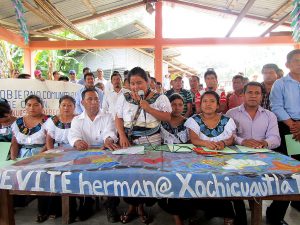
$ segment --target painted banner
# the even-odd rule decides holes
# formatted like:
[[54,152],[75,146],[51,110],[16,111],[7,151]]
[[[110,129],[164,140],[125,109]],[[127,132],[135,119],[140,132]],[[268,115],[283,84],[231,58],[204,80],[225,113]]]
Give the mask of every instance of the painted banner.
[[33,94],[39,96],[44,102],[44,113],[48,115],[56,115],[59,111],[58,107],[60,98],[65,95],[69,95],[75,98],[76,92],[83,86],[69,82],[55,81],[48,80],[44,81],[29,79],[0,79],[0,97],[7,99],[13,111],[14,116],[19,117],[25,115],[25,98],[28,96]]
[[114,155],[107,151],[92,149],[88,151],[78,151],[71,149],[54,149],[38,155],[25,159],[14,164],[0,169],[0,189],[19,190],[88,195],[143,197],[184,198],[219,197],[257,197],[277,195],[291,195],[300,194],[300,162],[286,156],[276,153],[240,154],[231,154],[208,157],[191,153],[176,153],[153,151],[148,151],[143,155]]

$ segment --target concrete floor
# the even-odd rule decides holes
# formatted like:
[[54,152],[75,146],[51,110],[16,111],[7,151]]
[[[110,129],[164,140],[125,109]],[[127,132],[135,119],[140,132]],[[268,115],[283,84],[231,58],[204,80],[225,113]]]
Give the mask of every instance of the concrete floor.
[[[35,221],[37,209],[36,204],[36,200],[32,202],[27,207],[23,208],[17,208],[15,215],[16,225],[28,225],[37,224]],[[154,221],[150,224],[155,225],[159,225],[174,224],[172,217],[168,214],[164,212],[156,205],[151,208],[151,215],[155,215]],[[107,222],[105,209],[101,206],[100,210],[95,213],[89,220],[82,222],[76,222],[72,224],[76,225],[113,225]],[[290,225],[300,225],[300,212],[291,207],[289,207],[285,217],[285,221]],[[208,221],[203,217],[200,216],[199,220],[199,224],[208,225],[219,225],[217,224],[223,225],[223,219],[219,218],[214,218]],[[56,225],[61,224],[61,217],[56,219],[49,219],[41,224],[46,225]],[[263,224],[269,224],[266,223],[265,212],[266,208],[270,203],[270,201],[263,201]],[[121,203],[119,207],[119,213],[126,211],[126,204]],[[128,224],[137,225],[142,225],[138,218]],[[246,205],[248,217],[248,224],[250,225],[250,211],[248,205]],[[116,225],[120,225],[122,223],[115,223]],[[187,220],[184,224],[188,224]]]

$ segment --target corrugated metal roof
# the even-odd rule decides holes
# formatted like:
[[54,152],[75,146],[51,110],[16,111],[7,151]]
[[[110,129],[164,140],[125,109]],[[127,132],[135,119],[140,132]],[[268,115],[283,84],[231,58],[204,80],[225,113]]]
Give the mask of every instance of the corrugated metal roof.
[[[256,0],[253,5],[248,12],[248,14],[261,17],[263,18],[267,18],[271,16],[274,12],[287,2],[287,0]],[[240,12],[244,7],[248,1],[249,0],[217,0],[213,1],[209,0],[184,0],[184,2],[187,2],[201,5],[206,6],[214,7],[220,9],[227,10],[225,9],[230,10],[234,12]],[[292,4],[288,9],[283,12],[285,12],[284,14],[288,13],[292,8]],[[279,20],[282,16],[281,16],[273,18]],[[228,4],[231,3],[230,5]]]
[[[89,8],[85,5],[83,0],[49,0],[67,19],[71,20],[88,17],[92,14]],[[264,18],[268,18],[272,15],[288,1],[286,0],[256,0],[252,7],[249,10],[248,14]],[[183,2],[193,3],[199,5],[213,7],[213,8],[227,10],[233,12],[240,12],[244,7],[248,0],[180,0]],[[90,0],[93,8],[95,8],[97,14],[116,9],[139,2],[144,4],[144,0]],[[0,15],[0,20],[17,25],[17,22],[14,9],[11,0],[1,0]],[[36,30],[52,26],[41,18],[40,18],[32,12],[25,8],[25,16],[29,30]],[[284,8],[281,12],[272,17],[275,20],[279,20],[292,9],[292,5],[290,3],[289,7]],[[32,6],[36,7],[34,0],[27,0]]]

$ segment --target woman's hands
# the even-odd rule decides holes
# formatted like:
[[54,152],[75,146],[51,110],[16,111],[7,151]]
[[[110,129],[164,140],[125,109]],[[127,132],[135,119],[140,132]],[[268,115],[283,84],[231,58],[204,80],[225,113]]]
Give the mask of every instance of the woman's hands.
[[205,147],[212,150],[222,150],[225,148],[225,144],[224,141],[220,141],[216,142],[212,141],[204,141],[204,144],[203,142],[204,147]]
[[119,138],[119,143],[121,148],[123,148],[131,146],[131,145],[126,135],[120,135]]
[[142,98],[136,93],[138,92],[132,92],[131,94],[133,99],[140,102],[139,103],[139,104],[141,108],[147,112],[149,112],[149,111],[151,108],[150,104],[144,99],[140,99]]

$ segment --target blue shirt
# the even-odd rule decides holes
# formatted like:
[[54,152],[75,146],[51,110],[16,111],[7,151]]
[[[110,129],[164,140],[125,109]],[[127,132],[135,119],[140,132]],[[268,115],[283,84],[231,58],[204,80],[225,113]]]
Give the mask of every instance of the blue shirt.
[[272,88],[270,95],[271,110],[274,112],[277,117],[278,121],[282,121],[290,119],[299,120],[300,120],[300,82],[299,82],[295,80],[288,74],[287,76],[283,77],[280,79],[275,81]]
[[[85,86],[83,87],[77,91],[75,98],[76,102],[75,109],[76,114],[80,114],[84,111],[84,107],[81,103],[82,97],[82,93],[86,88]],[[102,90],[98,89],[100,88],[95,87],[96,90],[99,96],[99,100],[100,108],[102,108],[103,96],[104,95]]]
[[77,81],[77,84],[84,85],[85,85],[85,81],[83,76],[82,78]]

